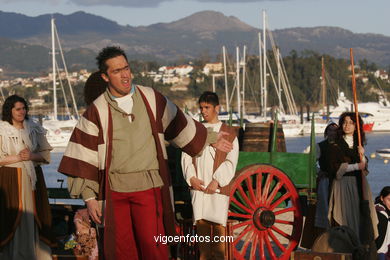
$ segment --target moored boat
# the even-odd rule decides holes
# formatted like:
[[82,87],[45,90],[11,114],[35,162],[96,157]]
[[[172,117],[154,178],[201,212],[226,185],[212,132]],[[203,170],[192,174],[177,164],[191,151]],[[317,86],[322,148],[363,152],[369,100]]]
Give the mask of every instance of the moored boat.
[[390,148],[386,148],[378,150],[377,149],[376,153],[383,158],[390,158]]

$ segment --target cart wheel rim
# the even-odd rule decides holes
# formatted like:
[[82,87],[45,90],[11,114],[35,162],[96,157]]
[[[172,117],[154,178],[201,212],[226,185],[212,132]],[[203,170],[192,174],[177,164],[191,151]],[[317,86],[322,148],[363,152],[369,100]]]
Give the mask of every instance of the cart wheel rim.
[[[261,164],[248,166],[241,170],[232,187],[230,194],[230,204],[229,217],[239,219],[238,223],[232,225],[232,231],[235,236],[232,245],[233,254],[235,259],[289,259],[290,254],[298,244],[301,235],[303,219],[299,203],[299,195],[294,185],[288,176],[279,169],[273,166]],[[285,208],[281,208],[284,204]]]

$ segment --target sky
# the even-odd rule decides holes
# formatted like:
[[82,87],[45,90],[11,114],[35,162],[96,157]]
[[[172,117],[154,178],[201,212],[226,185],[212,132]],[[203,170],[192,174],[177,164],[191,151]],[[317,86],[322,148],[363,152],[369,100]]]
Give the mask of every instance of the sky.
[[172,22],[190,15],[199,11],[209,10],[218,11],[228,16],[234,16],[246,23],[257,28],[262,28],[262,20],[261,16],[262,10],[266,10],[268,15],[268,23],[271,30],[296,27],[335,26],[350,30],[355,33],[375,33],[390,36],[390,28],[388,18],[390,11],[390,0],[269,0],[0,0],[0,11],[21,13],[30,16],[37,16],[43,14],[56,13],[69,14],[80,10],[107,18],[120,24],[133,26],[148,25],[161,22]]

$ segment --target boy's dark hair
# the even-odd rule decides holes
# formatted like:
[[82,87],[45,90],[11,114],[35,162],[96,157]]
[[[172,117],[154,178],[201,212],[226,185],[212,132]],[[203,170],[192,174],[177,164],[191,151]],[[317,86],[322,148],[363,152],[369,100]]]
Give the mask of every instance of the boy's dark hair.
[[209,104],[213,104],[211,105],[215,106],[219,105],[219,99],[216,93],[214,92],[208,91],[204,91],[199,98],[198,103],[199,105],[202,102],[208,103]]
[[101,50],[96,58],[98,67],[100,72],[106,74],[107,72],[108,66],[106,65],[106,61],[109,59],[114,58],[120,56],[124,56],[127,62],[128,61],[125,53],[120,47],[116,46],[110,46],[106,47]]
[[324,131],[324,138],[327,138],[329,132],[331,128],[338,128],[338,127],[337,123],[333,122],[332,122],[328,124]]
[[17,95],[12,95],[8,97],[7,97],[2,107],[2,120],[5,121],[6,121],[12,125],[13,124],[12,119],[12,108],[14,108],[15,104],[15,103],[20,102],[24,104],[25,106],[26,112],[25,119],[28,119],[28,112],[29,110],[28,105],[25,99]]
[[98,97],[103,93],[104,93],[108,85],[106,81],[105,82],[101,76],[101,75],[100,71],[95,71],[97,72],[92,73],[87,80],[84,87],[84,93],[83,91],[84,96],[84,100],[87,106],[88,106]]
[[381,199],[379,198],[383,197],[383,198],[387,197],[390,193],[390,186],[386,186],[384,187],[383,187],[378,197],[376,197],[375,202],[376,203],[380,203],[381,201]]

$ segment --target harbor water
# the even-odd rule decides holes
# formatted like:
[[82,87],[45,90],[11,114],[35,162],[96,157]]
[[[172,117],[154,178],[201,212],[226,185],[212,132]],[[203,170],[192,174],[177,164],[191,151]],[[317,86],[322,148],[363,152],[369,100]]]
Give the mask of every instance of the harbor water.
[[[371,154],[375,154],[376,149],[390,148],[390,133],[371,133],[366,135],[367,143],[365,149],[367,158],[369,156],[369,171],[368,180],[374,197],[376,197],[384,185],[385,186],[390,185],[390,163],[386,164],[378,155],[376,158],[370,158]],[[66,177],[63,175],[57,172],[58,166],[64,152],[65,148],[57,148],[51,152],[51,164],[43,166],[43,169],[47,186],[50,187],[66,187]],[[286,138],[287,152],[302,152],[306,147],[310,145],[310,136],[303,136],[299,137]],[[322,141],[323,137],[319,135],[316,138],[316,142]]]

